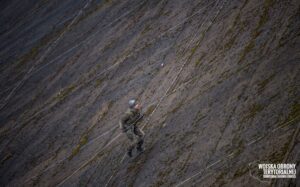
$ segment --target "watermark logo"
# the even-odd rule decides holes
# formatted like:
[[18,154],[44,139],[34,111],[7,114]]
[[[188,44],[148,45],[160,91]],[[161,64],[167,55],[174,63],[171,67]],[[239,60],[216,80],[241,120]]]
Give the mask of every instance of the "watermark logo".
[[258,169],[263,172],[263,178],[296,178],[296,164],[284,163],[280,163],[282,164],[258,164]]

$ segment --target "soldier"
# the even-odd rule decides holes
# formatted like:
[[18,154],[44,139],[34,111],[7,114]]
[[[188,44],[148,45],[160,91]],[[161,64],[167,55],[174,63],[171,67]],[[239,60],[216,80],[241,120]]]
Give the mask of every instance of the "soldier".
[[142,120],[143,115],[141,115],[141,106],[135,99],[131,99],[130,101],[129,99],[129,108],[123,117],[121,118],[120,123],[120,129],[121,127],[123,133],[125,133],[130,142],[130,144],[127,150],[127,155],[132,158],[132,152],[135,147],[139,153],[143,152],[143,147],[142,147],[144,140],[143,141],[144,135],[144,134],[142,130],[137,127],[137,123]]

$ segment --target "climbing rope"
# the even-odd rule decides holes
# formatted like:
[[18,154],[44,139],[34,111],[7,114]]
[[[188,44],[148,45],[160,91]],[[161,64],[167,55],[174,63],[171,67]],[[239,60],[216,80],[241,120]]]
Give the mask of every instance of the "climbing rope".
[[[71,49],[75,49],[76,46],[80,46],[82,44],[86,41],[88,43],[91,38],[92,40],[92,35],[94,35],[99,32],[102,30],[100,30],[95,33],[91,35],[87,38],[81,42],[71,48],[68,50],[66,50],[70,52],[73,50],[69,50]],[[46,111],[47,108],[43,108],[45,109],[40,110],[37,112],[24,122],[22,123],[25,124],[27,123],[43,112]],[[112,22],[110,24],[106,25],[106,27],[109,26],[120,19],[120,18],[125,16],[132,12],[142,4],[141,2],[139,5],[132,10],[130,11],[128,11],[124,14],[116,19]],[[113,68],[113,67],[117,65],[116,63],[108,68],[102,71],[100,74],[101,75],[107,72]],[[65,54],[65,52],[55,58],[55,59],[51,61],[49,62],[54,62],[63,55]],[[24,78],[24,81],[26,81],[29,77],[33,75],[33,73],[34,73],[38,72],[36,71],[34,72],[26,78]],[[3,148],[4,149],[11,141],[12,140],[9,140]],[[46,65],[50,63],[47,63],[42,67],[36,70],[38,70],[38,71],[42,69]],[[16,129],[17,127],[16,125],[11,131]],[[13,89],[17,90],[18,88],[16,87]],[[7,104],[8,100],[7,101],[5,105]],[[1,112],[1,108],[0,106],[0,110]],[[12,138],[15,137],[14,135]],[[9,93],[12,94],[12,93],[13,92]],[[85,7],[87,7],[86,5]]]
[[[52,50],[57,44],[64,35],[79,18],[82,14],[84,9],[85,9],[88,7],[92,0],[88,0],[88,1],[85,5],[77,14],[73,19],[69,25],[67,27],[51,45],[47,48],[45,52],[34,64],[25,74],[24,76],[16,85],[10,92],[4,100],[3,103],[0,104],[0,112],[8,103],[10,98],[16,93],[17,89],[19,89],[31,75],[30,73],[34,70],[36,65],[43,61],[45,58]],[[42,112],[40,111],[34,115],[28,120],[26,121],[29,121]],[[12,141],[10,140],[8,141],[7,141],[6,145],[4,145],[2,150],[1,151]],[[14,135],[12,138],[15,137]]]
[[[218,0],[215,0],[211,2],[204,7],[201,8],[196,12],[189,16],[179,23],[175,25],[163,32],[157,37],[147,42],[150,43],[154,42],[154,41],[159,39],[167,34],[171,31],[172,31],[181,25],[187,22],[187,20],[188,20],[198,14],[204,9],[215,3]],[[120,60],[107,68],[89,79],[85,80],[82,84],[83,85],[88,84],[111,70],[124,62],[124,60],[128,58],[128,57],[125,58]],[[157,54],[155,55],[158,55],[162,53],[166,50],[173,47],[174,46],[169,46],[164,49]],[[145,47],[143,46],[141,47],[135,50],[135,51],[139,51]],[[143,65],[143,63],[147,61],[147,59],[143,61],[139,64]]]
[[[88,37],[67,50],[59,55],[57,57],[35,70],[35,66],[44,60],[47,55],[51,52],[53,48],[55,48],[58,42],[64,36],[65,32],[69,30],[74,23],[76,22],[83,12],[84,8],[85,10],[91,2],[93,0],[88,0],[88,1],[85,5],[78,13],[67,27],[53,43],[49,46],[45,52],[36,62],[26,73],[21,81],[18,82],[10,92],[3,102],[0,106],[0,111],[6,106],[9,101],[9,100],[16,92],[25,82],[28,78],[30,78],[33,74],[38,72],[47,66],[57,61],[62,57],[85,43],[88,43],[93,40],[92,36],[94,36],[103,30],[103,28],[92,34]],[[132,10],[125,13],[104,27],[105,28],[111,25],[120,20],[120,18],[124,17],[132,12],[137,9],[140,5],[144,3],[145,2],[142,2]]]
[[[149,116],[145,123],[141,128],[142,131],[144,128],[149,122],[152,116],[155,112],[163,100],[167,95],[167,94],[176,82],[179,76],[183,70],[187,63],[188,62],[191,60],[192,55],[187,58],[187,59],[182,65],[179,70],[175,77],[171,83],[171,84],[168,88],[164,94],[160,99],[158,103],[157,103],[155,107],[149,115]],[[223,7],[224,3],[223,4],[219,10],[217,12],[215,16],[210,22],[207,28],[203,33],[203,37],[204,36],[211,26],[215,20],[218,15],[219,15],[220,11]],[[107,187],[112,179],[115,175],[117,171],[118,170],[114,171],[112,175],[109,177],[108,181],[105,185],[105,187]],[[126,157],[126,153],[125,153],[121,160],[119,164],[121,165],[125,157]],[[200,44],[202,41],[203,40],[199,40],[196,45],[196,46]],[[188,45],[187,49],[191,46],[193,42],[189,42],[190,45]],[[203,23],[202,23],[200,27],[204,26],[203,25]],[[197,33],[195,33],[195,36],[197,36]]]
[[[104,74],[107,73],[114,68],[121,64],[125,59],[123,59],[110,66],[94,76],[88,79],[84,80],[84,81],[81,86],[88,84]],[[168,33],[168,32],[173,30],[179,26],[185,23],[187,20],[201,12],[203,9],[209,6],[215,2],[215,1],[212,2],[206,5],[206,7],[204,7],[199,10],[190,16],[189,16],[178,24],[177,24],[173,26],[167,30],[161,33],[158,38],[155,38],[149,42],[152,42],[163,36]],[[29,122],[31,120],[37,116],[45,110],[47,109],[45,109],[37,112],[24,122],[25,123]],[[164,52],[164,51],[169,49],[173,47],[174,46],[170,46],[162,50],[157,54],[155,55],[158,55]],[[148,60],[145,60],[140,63],[142,64]],[[142,47],[137,50],[139,50],[144,47]],[[118,17],[117,21],[119,19]]]
[[113,21],[103,27],[97,31],[90,35],[86,38],[70,48],[64,52],[59,55],[55,58],[42,66],[35,71],[34,73],[36,73],[51,64],[58,61],[60,59],[67,54],[71,52],[75,49],[76,49],[81,46],[85,44],[87,45],[94,40],[93,36],[94,37],[101,32],[106,28],[110,26],[119,21],[120,21],[120,19],[128,15],[138,9],[141,5],[145,3],[146,2],[141,2],[133,9],[126,12],[117,18]]
[[[198,176],[204,172],[208,169],[217,164],[223,161],[226,161],[228,157],[229,158],[230,158],[235,155],[238,151],[234,151],[219,159],[215,162],[212,164],[211,164],[200,171],[196,173],[184,180],[178,183],[176,186],[177,187],[181,186],[189,181],[194,178]],[[268,136],[269,136],[273,133],[285,127],[290,126],[294,122],[299,119],[300,119],[300,115],[299,115],[293,119],[288,121],[284,123],[283,123],[276,128],[273,129],[263,135],[260,136],[246,144],[245,147],[247,147],[253,144],[258,142]]]
[[77,14],[73,19],[69,25],[67,27],[52,44],[48,47],[44,53],[25,74],[24,76],[16,85],[10,92],[4,100],[0,107],[0,111],[6,106],[10,98],[14,95],[18,88],[20,88],[24,83],[30,76],[30,73],[34,70],[36,65],[43,61],[47,55],[48,55],[61,39],[64,35],[78,19],[81,15],[82,14],[84,9],[86,9],[91,2],[93,0],[88,0],[88,1],[85,5]]
[[[160,38],[169,32],[173,30],[183,24],[188,20],[199,13],[204,9],[216,2],[216,0],[212,2],[203,7],[196,12],[189,16],[179,23],[173,26],[160,34],[158,38],[153,39],[151,42]],[[26,182],[27,182],[41,175],[50,169],[54,167],[58,164],[66,160],[69,156],[65,158],[64,158],[53,164],[48,167],[39,174],[32,177],[26,180]],[[98,139],[108,134],[112,131],[115,130],[116,127],[114,127],[110,129],[92,140],[80,149],[82,150],[86,147],[91,144]],[[85,81],[87,82],[83,84],[85,84],[95,79],[101,75],[107,72],[113,68],[121,63],[122,62],[118,62],[114,64],[101,72],[95,77],[94,76],[91,80]],[[164,52],[172,47],[172,46],[168,47],[164,48],[166,49],[160,50],[160,52],[156,55],[158,55]],[[39,114],[40,113],[38,113],[31,117],[32,118]],[[142,62],[146,62],[148,60],[145,60]],[[110,145],[110,143],[107,144]]]
[[[91,156],[93,157],[87,161],[83,164],[76,170],[70,175],[58,184],[58,186],[60,186],[69,179],[80,170],[85,167],[88,163],[96,158],[99,153],[98,150],[95,155]],[[121,133],[120,133],[107,144],[101,149],[101,151],[103,150],[111,144],[117,139],[121,136]],[[186,64],[188,62],[186,61],[180,69],[180,73],[176,75],[178,76],[176,77],[178,77],[181,72]],[[149,119],[150,118],[154,111],[154,109],[151,114],[149,115]],[[172,84],[171,86],[173,86],[174,80]],[[159,103],[158,104],[163,100],[161,99]],[[208,28],[207,30],[204,32],[207,32]],[[168,91],[170,89],[169,87]],[[165,96],[166,95],[162,96],[165,97]]]

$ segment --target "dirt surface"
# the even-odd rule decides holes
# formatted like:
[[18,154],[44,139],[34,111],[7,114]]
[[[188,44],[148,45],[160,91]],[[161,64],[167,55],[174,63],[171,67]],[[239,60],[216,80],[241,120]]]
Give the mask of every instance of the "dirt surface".
[[[25,0],[3,0],[0,4],[1,8],[0,17],[0,86],[0,186],[190,186],[299,186],[300,137],[299,133],[300,121],[300,1],[260,0],[122,0],[55,0],[51,1]],[[145,133],[145,152],[133,161],[123,157],[126,149],[126,139],[118,127],[118,120],[127,107],[127,101],[137,97],[142,104],[146,119],[140,124]],[[252,174],[258,163],[297,163],[298,179],[266,180]]]

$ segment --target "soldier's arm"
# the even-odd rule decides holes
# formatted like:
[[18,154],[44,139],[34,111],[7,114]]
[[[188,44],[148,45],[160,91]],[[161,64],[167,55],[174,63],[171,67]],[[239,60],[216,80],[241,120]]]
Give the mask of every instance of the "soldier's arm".
[[122,131],[125,132],[126,131],[125,126],[127,119],[128,121],[128,116],[126,115],[122,117],[119,122],[119,125]]

